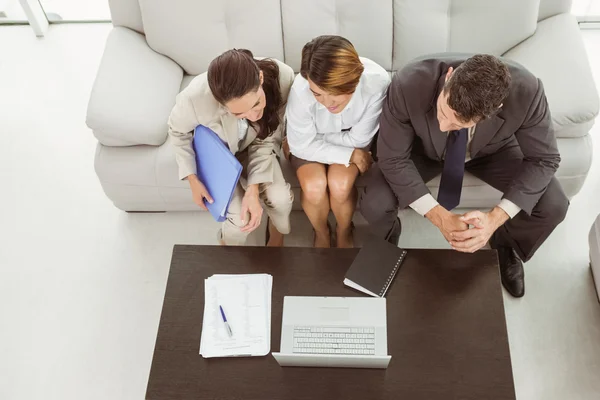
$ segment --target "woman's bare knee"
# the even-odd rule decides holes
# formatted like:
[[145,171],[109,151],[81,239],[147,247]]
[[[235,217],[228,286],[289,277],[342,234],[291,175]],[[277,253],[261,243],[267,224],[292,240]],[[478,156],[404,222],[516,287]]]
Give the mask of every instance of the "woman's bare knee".
[[317,204],[323,200],[327,195],[327,178],[324,166],[317,164],[309,164],[298,169],[298,176],[305,200],[313,204]]
[[331,198],[339,202],[343,202],[348,200],[351,196],[353,194],[357,173],[352,167],[348,168],[344,166],[336,166],[342,168],[331,168],[328,174],[328,186]]

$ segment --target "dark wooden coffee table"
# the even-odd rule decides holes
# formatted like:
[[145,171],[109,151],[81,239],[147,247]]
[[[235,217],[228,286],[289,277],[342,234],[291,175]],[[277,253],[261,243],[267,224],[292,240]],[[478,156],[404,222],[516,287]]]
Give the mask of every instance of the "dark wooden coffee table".
[[291,248],[278,249],[253,247],[178,246],[174,250],[147,390],[146,398],[152,400],[164,399],[329,400],[401,399],[416,400],[514,400],[515,396],[500,280],[496,252],[489,249],[468,255],[444,250],[410,250],[387,296],[388,352],[393,357],[387,370],[315,368],[281,368],[272,356],[244,358],[204,359],[198,354],[202,325],[205,278],[217,273],[270,273],[274,278],[272,305],[272,351],[279,351],[283,300],[284,295],[329,296],[363,296],[341,283],[346,272],[358,250]]

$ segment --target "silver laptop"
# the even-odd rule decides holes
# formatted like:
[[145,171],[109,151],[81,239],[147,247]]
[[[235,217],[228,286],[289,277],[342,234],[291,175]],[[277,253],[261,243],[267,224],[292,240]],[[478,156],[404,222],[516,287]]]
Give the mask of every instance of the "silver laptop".
[[284,299],[280,353],[271,353],[281,366],[318,367],[381,368],[387,368],[391,359],[387,352],[386,298],[336,297],[304,297],[286,296]]

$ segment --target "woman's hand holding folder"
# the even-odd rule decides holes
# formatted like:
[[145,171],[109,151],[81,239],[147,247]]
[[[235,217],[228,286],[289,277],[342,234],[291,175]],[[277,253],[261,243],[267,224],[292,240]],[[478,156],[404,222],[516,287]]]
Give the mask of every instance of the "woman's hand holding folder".
[[208,210],[204,202],[207,201],[212,204],[214,201],[210,195],[207,189],[203,183],[199,179],[196,174],[192,174],[187,177],[189,183],[191,188],[194,202],[204,210]]

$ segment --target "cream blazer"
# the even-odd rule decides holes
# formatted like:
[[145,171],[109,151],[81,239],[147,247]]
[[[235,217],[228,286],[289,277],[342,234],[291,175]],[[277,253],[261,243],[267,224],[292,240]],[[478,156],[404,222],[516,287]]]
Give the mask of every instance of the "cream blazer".
[[192,174],[196,174],[195,152],[192,145],[193,131],[197,125],[204,125],[216,132],[229,148],[234,155],[248,149],[246,177],[241,183],[244,188],[248,185],[273,182],[273,168],[280,168],[276,155],[280,150],[285,127],[285,103],[288,97],[294,78],[294,73],[291,67],[275,59],[279,67],[279,80],[281,93],[284,103],[280,111],[281,123],[276,131],[271,135],[263,140],[257,138],[257,131],[250,125],[246,136],[243,140],[239,141],[238,119],[226,110],[227,109],[215,100],[208,85],[206,72],[198,76],[176,97],[176,104],[171,112],[168,123],[170,140],[174,147],[175,155],[179,168],[179,179],[183,179]]

